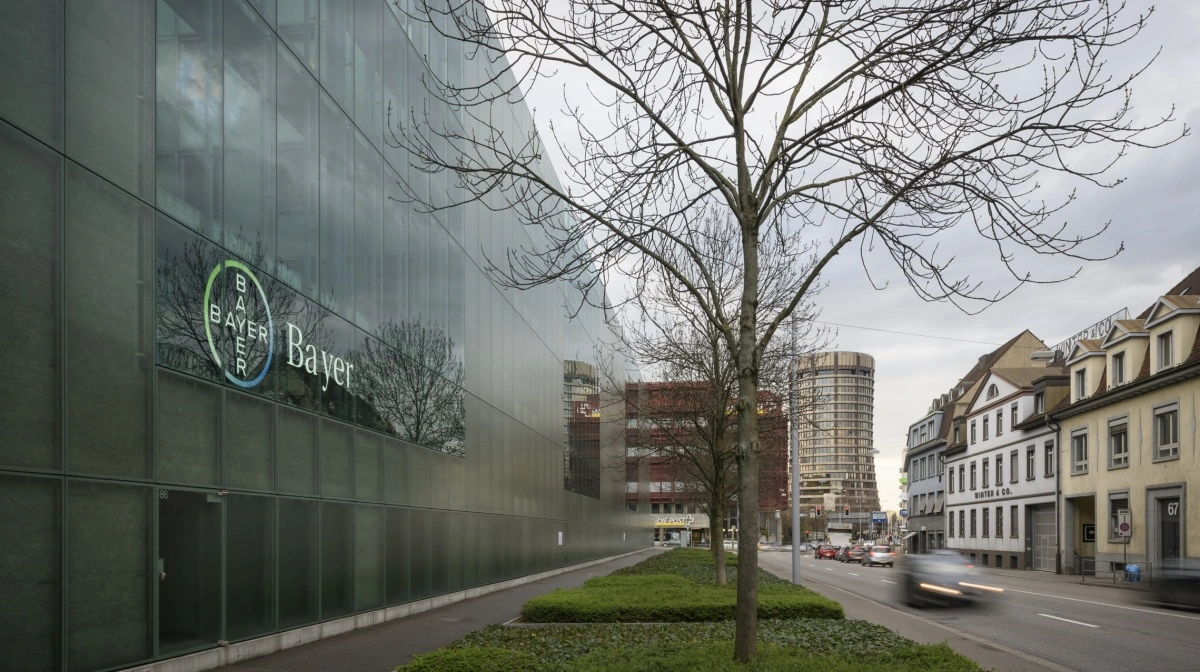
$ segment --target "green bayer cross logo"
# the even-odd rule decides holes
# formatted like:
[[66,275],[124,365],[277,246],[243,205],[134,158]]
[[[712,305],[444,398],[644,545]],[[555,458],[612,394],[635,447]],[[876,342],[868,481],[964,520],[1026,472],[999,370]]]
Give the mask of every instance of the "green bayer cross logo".
[[214,361],[231,383],[244,388],[253,388],[262,381],[269,370],[274,349],[274,327],[268,299],[258,279],[248,266],[236,260],[230,259],[219,263],[213,268],[206,283],[203,304],[205,334]]

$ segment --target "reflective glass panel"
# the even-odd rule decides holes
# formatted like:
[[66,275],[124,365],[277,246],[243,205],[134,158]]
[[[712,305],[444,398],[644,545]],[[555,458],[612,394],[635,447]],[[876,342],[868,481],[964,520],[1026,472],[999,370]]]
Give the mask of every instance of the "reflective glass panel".
[[[0,370],[5,371],[8,387],[21,393],[9,395],[0,407],[0,427],[5,427],[4,440],[0,442],[0,465],[54,469],[62,467],[59,448],[60,370],[58,341],[60,308],[58,299],[61,245],[59,230],[62,211],[62,160],[50,151],[9,126],[0,123],[0,185],[0,255],[0,288],[0,313],[8,325],[21,325],[19,338],[0,337]],[[8,29],[0,24],[0,33]]]

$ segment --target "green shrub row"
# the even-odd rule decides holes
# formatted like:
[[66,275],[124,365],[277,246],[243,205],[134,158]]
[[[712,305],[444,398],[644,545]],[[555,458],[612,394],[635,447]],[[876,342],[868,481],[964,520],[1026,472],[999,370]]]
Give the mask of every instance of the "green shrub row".
[[[663,622],[705,622],[731,620],[735,618],[737,592],[734,586],[699,585],[679,575],[624,575],[590,579],[581,589],[560,589],[531,599],[522,608],[522,621],[538,623]],[[817,618],[843,619],[844,613],[839,603],[805,589],[788,585],[762,586],[758,593],[758,614],[760,619]]]
[[[654,555],[635,565],[616,570],[609,576],[659,574],[673,574],[685,577],[698,584],[716,585],[716,567],[710,550],[701,549],[674,549],[667,552]],[[738,573],[738,560],[736,554],[726,553],[726,573],[728,585],[736,585]],[[777,585],[792,585],[788,581],[763,570],[758,569],[758,586]]]
[[398,669],[402,672],[601,672],[670,672],[692,670],[779,672],[786,670],[832,672],[871,670],[895,670],[899,672],[979,672],[979,666],[943,645],[917,645],[880,626],[861,621],[834,621],[827,619],[759,621],[759,654],[751,665],[741,667],[732,662],[733,622],[657,625],[609,624],[556,627],[491,627],[472,633],[450,647],[417,657],[409,664]]

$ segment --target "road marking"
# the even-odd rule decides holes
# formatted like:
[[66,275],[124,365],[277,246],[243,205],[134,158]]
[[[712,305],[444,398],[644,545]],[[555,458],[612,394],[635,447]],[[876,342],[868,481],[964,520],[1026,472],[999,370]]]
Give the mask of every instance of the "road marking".
[[1092,628],[1099,628],[1100,626],[1073,620],[1050,615],[1048,614],[1037,614],[1040,616],[1062,621],[1079,625]]
[[833,571],[835,570],[831,567],[826,567],[827,571]]
[[1180,618],[1190,620],[1200,620],[1200,617],[1140,608],[1101,602],[1061,596],[1008,588],[1009,592],[1019,593],[1064,600],[1086,603],[1090,604],[1164,616]]
[[881,579],[882,582],[890,584],[895,584],[896,582],[884,579]]
[[860,576],[856,573],[848,573],[849,575],[854,576]]

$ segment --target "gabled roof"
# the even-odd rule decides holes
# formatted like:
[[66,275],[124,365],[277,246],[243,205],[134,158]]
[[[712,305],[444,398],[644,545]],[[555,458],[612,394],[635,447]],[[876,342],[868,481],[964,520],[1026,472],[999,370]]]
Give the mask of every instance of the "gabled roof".
[[1065,372],[1064,368],[1054,365],[1043,367],[999,368],[992,370],[992,374],[999,376],[1011,384],[1023,390],[1032,389],[1034,382],[1048,375],[1061,374]]
[[1079,339],[1067,359],[1068,364],[1072,363],[1081,358],[1104,353],[1101,339]]
[[1127,337],[1148,337],[1149,333],[1145,326],[1145,321],[1140,319],[1132,319],[1128,320],[1116,320],[1102,342],[1100,346],[1105,347]]
[[[990,353],[981,357],[968,373],[962,378],[956,387],[961,386],[965,388],[969,388],[976,383],[982,382],[988,371],[1019,341],[1027,334],[1033,338],[1038,339],[1030,330],[1025,329]],[[984,387],[980,385],[975,388],[972,394],[965,394],[958,401],[966,404],[965,408],[971,408]]]
[[1194,313],[1200,311],[1200,295],[1165,295],[1160,297],[1151,310],[1150,316],[1145,325],[1150,326],[1177,312],[1183,312]]

